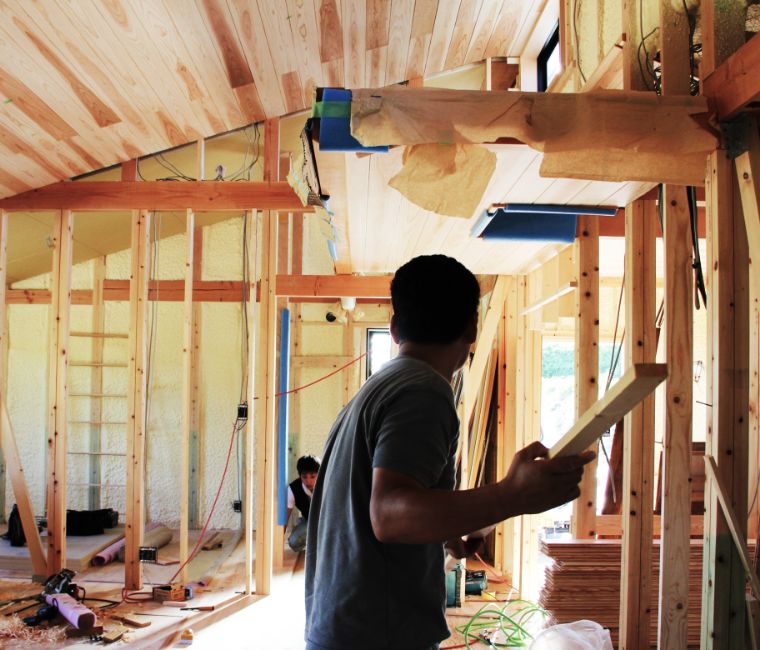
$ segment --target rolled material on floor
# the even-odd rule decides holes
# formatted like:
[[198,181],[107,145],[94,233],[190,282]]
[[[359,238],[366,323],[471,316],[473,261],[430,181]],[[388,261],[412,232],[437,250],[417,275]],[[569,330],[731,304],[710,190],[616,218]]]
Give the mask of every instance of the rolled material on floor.
[[86,607],[67,594],[51,594],[46,596],[46,600],[48,604],[55,605],[58,609],[60,614],[78,629],[86,630],[95,626],[96,622],[96,617],[94,613]]
[[[160,548],[171,542],[173,538],[173,534],[172,530],[165,526],[161,525],[158,527],[149,531],[146,528],[144,542],[144,546]],[[118,560],[124,562],[126,550],[125,546],[122,545],[118,550]]]
[[[102,566],[116,560],[119,555],[119,549],[124,547],[126,539],[122,538],[93,557],[92,562],[93,566]],[[163,526],[163,522],[154,522],[156,523],[147,524],[145,528],[145,533],[147,533]]]

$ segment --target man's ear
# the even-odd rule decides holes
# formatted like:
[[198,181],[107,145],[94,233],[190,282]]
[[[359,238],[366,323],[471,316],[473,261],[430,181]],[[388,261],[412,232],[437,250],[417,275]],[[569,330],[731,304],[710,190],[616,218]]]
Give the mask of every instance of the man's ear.
[[469,344],[473,344],[477,340],[479,316],[477,310],[473,315],[468,323],[467,327],[464,334],[465,339]]
[[400,344],[400,340],[398,332],[398,329],[395,318],[395,314],[391,315],[390,324],[390,332],[392,339],[395,344]]

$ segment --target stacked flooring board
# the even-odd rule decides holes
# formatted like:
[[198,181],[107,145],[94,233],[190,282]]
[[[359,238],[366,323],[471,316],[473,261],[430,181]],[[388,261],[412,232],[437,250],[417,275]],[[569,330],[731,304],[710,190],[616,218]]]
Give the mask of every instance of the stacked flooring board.
[[[567,623],[583,619],[592,620],[609,629],[614,647],[618,646],[621,566],[621,540],[568,540],[564,541],[541,541],[540,551],[550,559],[545,576],[545,583],[539,598],[540,605],[550,612],[555,623]],[[688,646],[699,646],[703,555],[703,540],[691,540],[689,592]],[[655,539],[652,552],[653,575],[651,645],[657,647],[659,565],[660,557],[660,541]],[[755,545],[752,540],[749,544],[750,555],[754,556]]]

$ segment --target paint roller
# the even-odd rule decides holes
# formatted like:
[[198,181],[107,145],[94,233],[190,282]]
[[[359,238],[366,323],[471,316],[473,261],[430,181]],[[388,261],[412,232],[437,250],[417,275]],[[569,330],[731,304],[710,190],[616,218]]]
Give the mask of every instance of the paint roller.
[[[122,538],[93,557],[92,564],[95,566],[103,566],[112,562],[118,558],[123,561],[125,550],[125,539]],[[159,529],[166,529],[170,534],[169,539],[161,544],[157,545],[157,549],[171,541],[171,531],[164,526],[162,522],[155,522],[146,525],[144,531],[145,535]]]

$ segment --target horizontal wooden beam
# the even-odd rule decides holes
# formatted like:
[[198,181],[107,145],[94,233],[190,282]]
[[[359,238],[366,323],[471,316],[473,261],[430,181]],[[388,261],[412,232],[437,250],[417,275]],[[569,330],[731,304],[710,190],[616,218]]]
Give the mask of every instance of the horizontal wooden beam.
[[[597,515],[595,531],[597,535],[622,535],[622,515]],[[691,515],[691,535],[696,536],[702,536],[704,532],[704,515]],[[654,515],[653,535],[661,535],[661,515]]]
[[264,210],[308,212],[313,210],[304,207],[296,194],[287,182],[234,182],[212,181],[201,182],[121,181],[87,181],[71,182],[67,181],[53,184],[25,192],[0,200],[0,210],[13,211],[35,211],[67,209],[77,211],[110,211],[139,209],[148,210],[182,211],[192,209],[198,212],[215,211],[240,211],[253,208]]
[[732,117],[746,108],[751,102],[760,101],[760,39],[756,36],[751,39],[721,65],[702,81],[702,93],[713,100],[716,108],[718,121],[722,121]]
[[590,446],[654,390],[661,383],[668,377],[667,364],[644,364],[632,365],[620,380],[609,389],[603,397],[593,404],[576,422],[557,444],[550,449],[548,454],[550,458],[571,456],[580,454]]
[[552,302],[576,288],[577,284],[575,281],[570,281],[551,293],[542,297],[521,310],[518,315],[523,316],[532,312]]
[[291,356],[291,368],[340,368],[353,360],[352,356]]
[[[277,275],[277,296],[290,298],[292,302],[333,302],[341,297],[356,297],[358,302],[381,302],[389,299],[391,276],[324,276],[302,275]],[[243,287],[240,281],[194,281],[193,286],[193,302],[241,302]],[[50,290],[26,289],[22,290],[7,290],[6,295],[6,304],[50,304]],[[161,281],[156,290],[151,286],[149,300],[180,302],[184,300],[184,281]],[[104,285],[104,301],[129,301],[129,280],[105,280]],[[92,290],[76,290],[71,292],[71,302],[75,305],[92,305]]]

